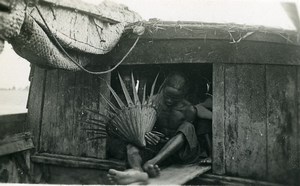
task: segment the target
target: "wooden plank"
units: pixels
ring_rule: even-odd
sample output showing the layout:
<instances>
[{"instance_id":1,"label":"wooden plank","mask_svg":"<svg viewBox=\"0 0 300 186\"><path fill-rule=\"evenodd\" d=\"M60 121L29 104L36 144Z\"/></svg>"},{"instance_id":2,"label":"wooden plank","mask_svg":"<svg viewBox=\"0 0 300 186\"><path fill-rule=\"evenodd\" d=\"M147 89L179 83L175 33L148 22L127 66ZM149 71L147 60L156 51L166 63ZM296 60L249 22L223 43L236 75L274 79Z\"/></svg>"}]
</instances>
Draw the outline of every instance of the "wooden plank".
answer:
<instances>
[{"instance_id":1,"label":"wooden plank","mask_svg":"<svg viewBox=\"0 0 300 186\"><path fill-rule=\"evenodd\" d=\"M285 44L279 44L260 42L243 41L239 43L233 43L223 40L195 39L176 39L168 40L164 39L154 40L150 39L140 39L135 48L127 57L123 64L157 64L193 63L215 63L260 64L269 64L300 65L300 46L293 46ZM121 60L120 56L124 56L135 40L125 38L118 43L118 45L107 55L100 58L104 61L111 58L111 64L115 64Z\"/></svg>"},{"instance_id":2,"label":"wooden plank","mask_svg":"<svg viewBox=\"0 0 300 186\"><path fill-rule=\"evenodd\" d=\"M225 109L224 107L225 112L225 116L224 120L225 126L225 163L226 161L225 167L226 173L227 175L227 169L229 169L235 164L235 160L237 159L236 153L239 149L238 145L237 114L237 110L236 106L237 102L237 89L238 91L237 82L237 69L236 65L225 65L225 79L224 77L225 85L225 94L224 92L225 98ZM231 169L231 173L237 174L237 170L233 170Z\"/></svg>"},{"instance_id":3,"label":"wooden plank","mask_svg":"<svg viewBox=\"0 0 300 186\"><path fill-rule=\"evenodd\" d=\"M274 44L270 44L261 42L252 42L246 41L235 45L232 49L233 49L232 54L229 59L230 63L239 63L262 64L272 64L293 65L299 65L300 57L300 50L299 52L300 47L296 46ZM280 51L282 52L277 52Z\"/></svg>"},{"instance_id":4,"label":"wooden plank","mask_svg":"<svg viewBox=\"0 0 300 186\"><path fill-rule=\"evenodd\" d=\"M225 174L225 146L224 142L225 138L224 119L224 85L224 64L213 64L213 111L212 134L213 138L212 153L213 158L212 169L213 173L221 175Z\"/></svg>"},{"instance_id":5,"label":"wooden plank","mask_svg":"<svg viewBox=\"0 0 300 186\"><path fill-rule=\"evenodd\" d=\"M298 104L297 109L298 116L297 119L298 117L297 127L298 125L297 130L298 134L296 135L298 136L297 145L298 150L297 154L298 160L297 158L297 163L298 171L297 169L298 175L298 180L295 181L299 183L300 183L300 67L297 67L297 96L295 97L299 98L297 100L297 106Z\"/></svg>"},{"instance_id":6,"label":"wooden plank","mask_svg":"<svg viewBox=\"0 0 300 186\"><path fill-rule=\"evenodd\" d=\"M58 73L59 77L58 78L58 82L59 88L58 86L57 107L57 122L54 126L56 131L54 134L55 143L59 144L56 149L53 149L52 153L62 154L66 154L75 155L77 150L73 140L74 134L73 130L74 128L74 105L75 83L75 72L69 71L59 70Z\"/></svg>"},{"instance_id":7,"label":"wooden plank","mask_svg":"<svg viewBox=\"0 0 300 186\"><path fill-rule=\"evenodd\" d=\"M200 176L196 179L196 180L201 182L205 184L212 185L210 184L217 185L252 185L269 186L283 186L283 185L275 183L262 181L258 180L248 179L237 177L222 176L211 174L204 174Z\"/></svg>"},{"instance_id":8,"label":"wooden plank","mask_svg":"<svg viewBox=\"0 0 300 186\"><path fill-rule=\"evenodd\" d=\"M266 71L267 108L268 120L267 124L268 134L268 180L288 184L296 184L297 178L296 171L297 173L297 143L295 143L297 140L297 113L296 80L297 76L296 72L297 68L290 66L267 66Z\"/></svg>"},{"instance_id":9,"label":"wooden plank","mask_svg":"<svg viewBox=\"0 0 300 186\"><path fill-rule=\"evenodd\" d=\"M15 114L1 115L0 118L0 123L15 122L22 122L26 121L27 113L21 113L19 114Z\"/></svg>"},{"instance_id":10,"label":"wooden plank","mask_svg":"<svg viewBox=\"0 0 300 186\"><path fill-rule=\"evenodd\" d=\"M41 126L40 137L40 152L55 152L57 148L56 140L54 134L60 132L54 130L60 130L54 127L56 125L57 121L57 108L58 84L58 70L48 70L47 73L44 98L43 117Z\"/></svg>"},{"instance_id":11,"label":"wooden plank","mask_svg":"<svg viewBox=\"0 0 300 186\"><path fill-rule=\"evenodd\" d=\"M230 94L226 94L226 99L231 101L225 106L233 107L234 111L233 115L235 120L229 120L226 130L228 137L225 143L227 145L226 150L227 159L226 160L226 173L232 175L256 179L266 179L266 168L267 170L266 159L267 154L266 151L266 106L265 99L266 95L265 90L265 70L264 65L235 65L235 72L231 74L226 74L226 91L231 92ZM234 87L228 86L231 81ZM231 111L227 110L227 115L229 115ZM234 99L230 100L232 96Z\"/></svg>"},{"instance_id":12,"label":"wooden plank","mask_svg":"<svg viewBox=\"0 0 300 186\"><path fill-rule=\"evenodd\" d=\"M12 135L6 136L2 139L0 141L0 156L1 156L5 155L22 151L34 148L33 141L32 143L31 137L30 139L31 134L27 132L28 133L20 133Z\"/></svg>"},{"instance_id":13,"label":"wooden plank","mask_svg":"<svg viewBox=\"0 0 300 186\"><path fill-rule=\"evenodd\" d=\"M67 154L77 156L85 156L90 157L105 158L106 148L106 139L99 139L91 141L88 141L86 131L82 130L85 126L82 126L79 121L82 120L82 109L86 108L95 109L103 109L103 105L99 107L100 87L102 82L100 82L99 76L94 76L87 74L84 72L73 72L61 70L52 70L47 72L47 77L45 89L45 94L42 125L41 132L41 152L46 152L58 154ZM106 95L107 90L103 89L103 91ZM110 77L106 75L102 77Z\"/></svg>"},{"instance_id":14,"label":"wooden plank","mask_svg":"<svg viewBox=\"0 0 300 186\"><path fill-rule=\"evenodd\" d=\"M33 142L37 150L39 149L40 134L40 130L42 119L43 110L44 98L45 89L46 75L46 70L40 68L36 66L34 67L33 78L31 82L30 91L30 92L28 100L28 128L32 134L33 140Z\"/></svg>"},{"instance_id":15,"label":"wooden plank","mask_svg":"<svg viewBox=\"0 0 300 186\"><path fill-rule=\"evenodd\" d=\"M120 170L124 170L126 167L125 162L118 161L114 160L106 160L94 158L88 158L72 156L62 155L53 154L45 153L40 153L42 154L33 155L32 158L31 158L33 162L39 163L56 165L68 167L87 168L102 169L107 170L111 168Z\"/></svg>"},{"instance_id":16,"label":"wooden plank","mask_svg":"<svg viewBox=\"0 0 300 186\"><path fill-rule=\"evenodd\" d=\"M207 40L166 40L155 40L147 39L143 40L141 38L132 52L128 55L123 64L165 64L188 63L211 63L215 62L219 63L227 61L232 51L232 45L228 42L223 41ZM119 56L124 56L129 49L133 45L134 40L125 39L120 41L118 45L110 52L109 56L112 60L112 64L116 64L122 58Z\"/></svg>"},{"instance_id":17,"label":"wooden plank","mask_svg":"<svg viewBox=\"0 0 300 186\"><path fill-rule=\"evenodd\" d=\"M26 121L27 113L21 113L23 114L18 114L4 115L0 116L0 124L1 128L0 133L0 139L5 136L8 135L12 135L17 133L24 132L26 125L25 126Z\"/></svg>"},{"instance_id":18,"label":"wooden plank","mask_svg":"<svg viewBox=\"0 0 300 186\"><path fill-rule=\"evenodd\" d=\"M150 178L148 184L151 185L181 185L204 173L210 170L212 166L200 166L197 164L190 164L188 165L173 165L161 170L160 175L159 177L155 178Z\"/></svg>"},{"instance_id":19,"label":"wooden plank","mask_svg":"<svg viewBox=\"0 0 300 186\"><path fill-rule=\"evenodd\" d=\"M74 101L74 127L75 125L74 132L74 142L76 142L78 146L77 153L78 156L82 156L100 158L105 158L106 154L106 139L101 139L89 140L87 139L94 136L88 136L87 132L82 128L97 128L97 126L84 125L79 121L87 119L82 114L83 109L87 108L96 110L100 108L99 103L99 99L101 91L100 88L102 82L98 78L106 76L95 76L87 74L83 72L77 72L76 75L76 85ZM94 137L100 136L95 134Z\"/></svg>"}]
</instances>

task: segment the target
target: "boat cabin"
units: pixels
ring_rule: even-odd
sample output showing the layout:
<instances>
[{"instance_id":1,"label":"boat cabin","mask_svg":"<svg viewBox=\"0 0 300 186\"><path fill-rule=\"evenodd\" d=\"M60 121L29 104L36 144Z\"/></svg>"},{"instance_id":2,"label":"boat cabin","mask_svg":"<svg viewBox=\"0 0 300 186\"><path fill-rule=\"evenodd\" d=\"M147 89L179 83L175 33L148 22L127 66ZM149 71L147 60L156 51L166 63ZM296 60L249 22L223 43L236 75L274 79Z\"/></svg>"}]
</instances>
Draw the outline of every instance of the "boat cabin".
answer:
<instances>
[{"instance_id":1,"label":"boat cabin","mask_svg":"<svg viewBox=\"0 0 300 186\"><path fill-rule=\"evenodd\" d=\"M117 73L124 75L132 73L140 81L140 85L152 82L157 73L161 74L162 79L172 70L182 71L190 76L192 84L197 84L198 78L206 78L212 85L213 108L212 135L213 157L211 174L204 179L222 179L226 176L251 180L287 184L296 184L299 176L299 150L300 100L300 70L299 66L300 52L298 36L296 32L259 27L254 27L238 25L210 24L191 22L147 22L145 34L140 37L139 41L123 63L114 72L103 75L96 76L81 71L77 72L55 69L48 70L33 66L32 71L30 93L28 103L28 122L29 128L32 133L36 152L31 158L34 165L42 166L50 176L49 183L86 183L106 183L105 177L107 168L124 168L125 163L112 160L106 154L106 139L87 140L88 134L82 130L82 121L85 116L81 111L85 108L96 109L104 113L106 105L100 94L110 96L105 81L116 87ZM133 34L124 34L121 40L113 50L104 56L99 57L99 61L106 61L107 66L93 64L88 67L94 71L107 69L115 65L123 57L133 44L137 37ZM90 174L92 169L103 170L103 178L97 173Z\"/></svg>"},{"instance_id":2,"label":"boat cabin","mask_svg":"<svg viewBox=\"0 0 300 186\"><path fill-rule=\"evenodd\" d=\"M26 150L23 168L30 182L43 183L76 184L109 184L106 171L111 168L125 170L126 162L113 159L107 154L107 137L91 132L87 132L90 126L85 123L94 115L85 113L85 109L96 110L105 115L108 111L108 106L103 98L112 99L107 83L119 91L118 73L125 77L133 74L139 85L140 93L146 83L149 88L158 73L158 84L162 83L165 77L172 71L179 71L187 75L190 85L190 92L188 99L194 104L201 102L205 93L211 94L213 102L212 107L213 116L212 123L212 166L176 167L167 168L165 178L171 177L171 173L183 171L190 174L184 177L186 184L258 184L265 185L288 184L295 185L300 182L300 60L300 49L299 32L263 27L232 24L222 24L194 22L167 22L156 20L138 23L146 29L140 37L130 31L124 33L116 46L109 53L93 56L96 62L88 64L86 68L92 71L101 71L113 68L126 55L125 59L114 71L101 75L95 75L80 71L72 71L55 68L47 68L36 65L31 65L30 88L27 107L29 113L18 116L13 123L22 123L23 129L31 134L14 137L18 140L1 140L0 148L7 150L11 143L17 152ZM0 117L0 123L8 124L9 117ZM3 163L14 170L15 165ZM3 170L0 166L0 175L4 175ZM0 158L0 163L9 161ZM162 183L153 180L149 183ZM209 170L205 175L198 175ZM26 147L21 149L19 143Z\"/></svg>"}]
</instances>

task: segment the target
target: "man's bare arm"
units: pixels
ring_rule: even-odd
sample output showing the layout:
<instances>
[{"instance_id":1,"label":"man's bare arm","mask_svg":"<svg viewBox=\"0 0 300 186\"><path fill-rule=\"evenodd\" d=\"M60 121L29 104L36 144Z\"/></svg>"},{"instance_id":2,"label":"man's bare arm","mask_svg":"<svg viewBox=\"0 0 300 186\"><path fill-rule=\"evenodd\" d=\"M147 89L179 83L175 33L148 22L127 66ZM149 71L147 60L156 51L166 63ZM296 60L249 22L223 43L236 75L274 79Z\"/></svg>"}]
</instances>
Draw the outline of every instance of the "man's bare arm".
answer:
<instances>
[{"instance_id":1,"label":"man's bare arm","mask_svg":"<svg viewBox=\"0 0 300 186\"><path fill-rule=\"evenodd\" d=\"M197 117L205 119L209 119L212 120L212 112L200 104L198 104L194 106L196 110L197 116Z\"/></svg>"}]
</instances>

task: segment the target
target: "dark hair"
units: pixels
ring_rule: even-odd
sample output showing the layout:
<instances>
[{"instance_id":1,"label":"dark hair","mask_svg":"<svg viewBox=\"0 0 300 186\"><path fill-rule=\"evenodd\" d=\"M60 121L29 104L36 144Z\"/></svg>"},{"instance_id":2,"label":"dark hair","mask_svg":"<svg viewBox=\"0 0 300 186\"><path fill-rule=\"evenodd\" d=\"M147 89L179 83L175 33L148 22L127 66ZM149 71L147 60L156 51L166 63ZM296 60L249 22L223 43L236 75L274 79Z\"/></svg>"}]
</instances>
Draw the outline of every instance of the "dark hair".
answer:
<instances>
[{"instance_id":1,"label":"dark hair","mask_svg":"<svg viewBox=\"0 0 300 186\"><path fill-rule=\"evenodd\" d=\"M184 96L188 91L188 80L186 76L183 73L179 72L171 72L166 79L164 83L164 87L172 87L178 90L183 92Z\"/></svg>"}]
</instances>

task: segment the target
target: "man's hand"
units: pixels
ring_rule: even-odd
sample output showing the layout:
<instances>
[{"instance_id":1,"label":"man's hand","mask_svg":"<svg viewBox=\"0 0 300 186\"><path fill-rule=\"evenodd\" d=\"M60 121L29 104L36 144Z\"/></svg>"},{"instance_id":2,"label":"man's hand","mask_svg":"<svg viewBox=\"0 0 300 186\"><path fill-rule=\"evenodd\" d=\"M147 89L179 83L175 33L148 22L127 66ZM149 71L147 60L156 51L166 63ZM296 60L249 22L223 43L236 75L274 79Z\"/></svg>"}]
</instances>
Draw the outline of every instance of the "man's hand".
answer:
<instances>
[{"instance_id":1,"label":"man's hand","mask_svg":"<svg viewBox=\"0 0 300 186\"><path fill-rule=\"evenodd\" d=\"M145 137L147 144L154 145L156 145L160 142L166 142L168 139L165 135L159 132L155 131L150 131L152 132L147 132L145 135Z\"/></svg>"}]
</instances>

